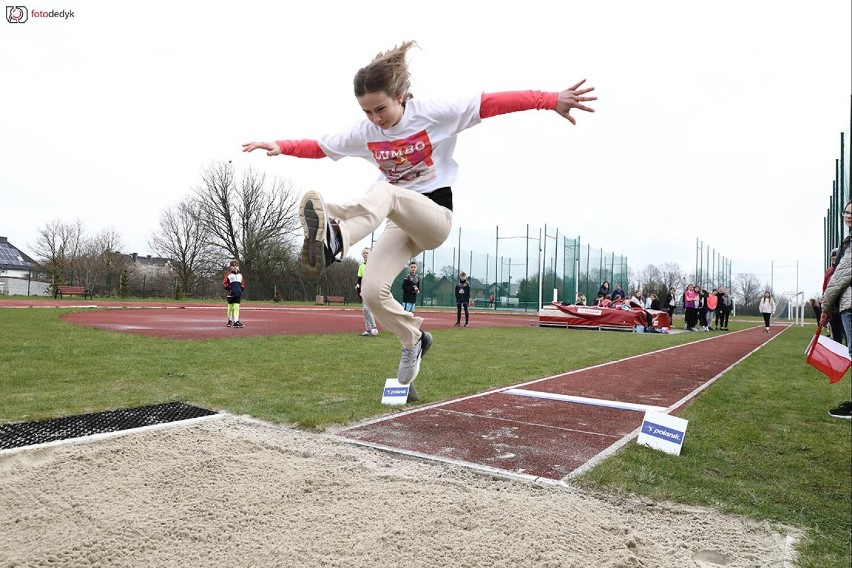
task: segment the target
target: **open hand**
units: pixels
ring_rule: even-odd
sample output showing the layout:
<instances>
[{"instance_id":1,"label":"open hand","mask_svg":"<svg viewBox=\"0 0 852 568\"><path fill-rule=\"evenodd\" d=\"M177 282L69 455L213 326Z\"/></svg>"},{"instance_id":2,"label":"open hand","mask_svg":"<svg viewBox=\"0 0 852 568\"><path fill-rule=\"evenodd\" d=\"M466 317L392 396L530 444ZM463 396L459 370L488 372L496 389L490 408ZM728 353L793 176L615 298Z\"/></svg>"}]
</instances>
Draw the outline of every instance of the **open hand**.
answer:
<instances>
[{"instance_id":1,"label":"open hand","mask_svg":"<svg viewBox=\"0 0 852 568\"><path fill-rule=\"evenodd\" d=\"M256 149L260 149L267 150L267 156L276 156L281 154L280 147L279 149L278 145L272 142L252 142L243 144L243 152L250 152Z\"/></svg>"},{"instance_id":2,"label":"open hand","mask_svg":"<svg viewBox=\"0 0 852 568\"><path fill-rule=\"evenodd\" d=\"M594 109L584 105L585 102L598 100L595 96L583 96L594 90L594 87L580 88L585 82L585 78L571 87L559 93L556 104L556 112L557 112L576 126L576 121L570 114L571 109L577 109L589 112L595 112Z\"/></svg>"}]
</instances>

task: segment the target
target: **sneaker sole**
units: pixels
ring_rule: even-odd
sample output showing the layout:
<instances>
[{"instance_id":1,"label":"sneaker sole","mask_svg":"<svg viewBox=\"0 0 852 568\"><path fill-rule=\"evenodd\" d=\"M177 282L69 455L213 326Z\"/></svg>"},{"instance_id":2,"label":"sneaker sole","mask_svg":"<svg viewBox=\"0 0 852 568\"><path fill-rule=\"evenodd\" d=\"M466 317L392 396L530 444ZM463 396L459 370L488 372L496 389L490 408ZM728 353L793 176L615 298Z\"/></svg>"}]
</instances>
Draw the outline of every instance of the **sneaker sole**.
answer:
<instances>
[{"instance_id":1,"label":"sneaker sole","mask_svg":"<svg viewBox=\"0 0 852 568\"><path fill-rule=\"evenodd\" d=\"M302 198L299 209L304 238L300 261L303 269L308 275L315 277L320 276L325 268L324 245L327 220L324 203L320 195L314 191L308 191Z\"/></svg>"}]
</instances>

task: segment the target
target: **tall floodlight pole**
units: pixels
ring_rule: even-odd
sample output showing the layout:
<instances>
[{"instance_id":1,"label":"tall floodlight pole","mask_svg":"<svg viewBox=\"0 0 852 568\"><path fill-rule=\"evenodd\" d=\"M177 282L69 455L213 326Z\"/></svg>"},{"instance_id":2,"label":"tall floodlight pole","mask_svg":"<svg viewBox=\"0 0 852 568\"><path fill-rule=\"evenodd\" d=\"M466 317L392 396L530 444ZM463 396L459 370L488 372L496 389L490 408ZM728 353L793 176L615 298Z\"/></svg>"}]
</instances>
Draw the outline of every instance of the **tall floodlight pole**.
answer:
<instances>
[{"instance_id":1,"label":"tall floodlight pole","mask_svg":"<svg viewBox=\"0 0 852 568\"><path fill-rule=\"evenodd\" d=\"M459 227L458 232L458 266L457 271L456 278L459 278L459 275L461 271L461 251L462 253L461 244L461 227Z\"/></svg>"},{"instance_id":2,"label":"tall floodlight pole","mask_svg":"<svg viewBox=\"0 0 852 568\"><path fill-rule=\"evenodd\" d=\"M495 271L494 288L495 300L493 304L494 309L497 310L497 298L499 293L498 278L498 264L503 264L500 261L498 253L499 249L499 224L496 228L495 253Z\"/></svg>"},{"instance_id":3,"label":"tall floodlight pole","mask_svg":"<svg viewBox=\"0 0 852 568\"><path fill-rule=\"evenodd\" d=\"M539 289L537 310L541 310L542 306L542 294L543 282L545 257L544 252L546 249L546 243L544 243L542 239L546 239L546 224L545 226L544 233L542 237L542 230L540 227L539 238L539 244L538 248L539 252L538 270L539 274Z\"/></svg>"}]
</instances>

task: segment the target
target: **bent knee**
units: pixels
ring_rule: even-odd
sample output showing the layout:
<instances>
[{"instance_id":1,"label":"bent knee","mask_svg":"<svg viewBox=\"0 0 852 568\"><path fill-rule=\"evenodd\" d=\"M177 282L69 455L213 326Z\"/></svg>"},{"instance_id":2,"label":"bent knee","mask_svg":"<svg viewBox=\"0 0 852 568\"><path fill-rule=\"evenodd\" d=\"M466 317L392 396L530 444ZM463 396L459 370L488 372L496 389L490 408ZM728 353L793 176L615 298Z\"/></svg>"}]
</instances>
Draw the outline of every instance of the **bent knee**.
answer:
<instances>
[{"instance_id":1,"label":"bent knee","mask_svg":"<svg viewBox=\"0 0 852 568\"><path fill-rule=\"evenodd\" d=\"M389 285L370 285L365 282L362 287L362 298L365 304L372 309L376 306L378 306L385 300L392 298L392 296Z\"/></svg>"}]
</instances>

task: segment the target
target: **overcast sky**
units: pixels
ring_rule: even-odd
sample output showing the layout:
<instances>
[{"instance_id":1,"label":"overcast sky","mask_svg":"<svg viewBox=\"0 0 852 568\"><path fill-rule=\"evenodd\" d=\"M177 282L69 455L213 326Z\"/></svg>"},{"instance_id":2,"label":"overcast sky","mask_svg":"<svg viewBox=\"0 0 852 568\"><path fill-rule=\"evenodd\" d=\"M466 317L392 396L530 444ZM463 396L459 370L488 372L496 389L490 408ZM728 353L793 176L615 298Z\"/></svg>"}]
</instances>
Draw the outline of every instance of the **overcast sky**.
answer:
<instances>
[{"instance_id":1,"label":"overcast sky","mask_svg":"<svg viewBox=\"0 0 852 568\"><path fill-rule=\"evenodd\" d=\"M707 2L617 0L606 2L545 1L509 6L498 2L431 1L422 3L158 1L137 3L25 0L31 17L23 24L0 23L0 50L7 64L0 96L0 234L28 253L46 222L81 220L90 234L112 227L121 234L125 252L151 253L148 242L163 210L176 204L200 181L200 171L214 160L232 160L238 170L251 167L293 181L297 190L319 189L329 202L358 196L375 180L376 168L361 159L309 160L241 153L241 142L315 137L347 127L363 116L350 87L353 74L378 52L412 38L421 46L411 53L412 91L417 98L448 97L474 92L531 89L557 92L585 77L598 97L595 114L576 113L576 127L552 112L528 112L492 118L460 135L455 156L461 171L454 188L454 240L460 226L466 243L481 237L483 252L493 252L495 226L505 235L548 226L606 251L626 255L631 268L677 261L687 273L694 270L696 239L731 261L734 273L753 273L767 283L773 270L776 291L800 289L813 296L822 285L823 224L840 149L840 132L850 130L851 61L850 1L726 0ZM71 18L38 18L32 11L74 11Z\"/></svg>"}]
</instances>

